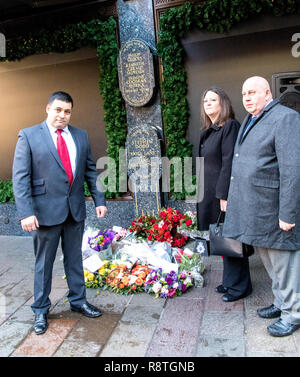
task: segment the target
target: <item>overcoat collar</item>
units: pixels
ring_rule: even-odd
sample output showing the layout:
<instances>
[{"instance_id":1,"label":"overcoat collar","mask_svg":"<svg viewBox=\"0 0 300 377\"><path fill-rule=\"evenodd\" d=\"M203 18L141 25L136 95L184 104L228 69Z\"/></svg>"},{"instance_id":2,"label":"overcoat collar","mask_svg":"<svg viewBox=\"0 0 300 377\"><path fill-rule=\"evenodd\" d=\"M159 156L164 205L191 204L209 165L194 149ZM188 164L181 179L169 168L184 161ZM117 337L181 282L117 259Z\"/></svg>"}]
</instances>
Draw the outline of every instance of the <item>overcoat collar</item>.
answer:
<instances>
[{"instance_id":1,"label":"overcoat collar","mask_svg":"<svg viewBox=\"0 0 300 377\"><path fill-rule=\"evenodd\" d=\"M279 99L274 99L265 107L255 121L250 129L244 134L244 131L247 126L249 121L252 116L251 114L248 114L245 118L240 129L241 129L241 132L239 138L239 144L241 144L245 139L248 134L263 117L267 112L279 103Z\"/></svg>"}]
</instances>

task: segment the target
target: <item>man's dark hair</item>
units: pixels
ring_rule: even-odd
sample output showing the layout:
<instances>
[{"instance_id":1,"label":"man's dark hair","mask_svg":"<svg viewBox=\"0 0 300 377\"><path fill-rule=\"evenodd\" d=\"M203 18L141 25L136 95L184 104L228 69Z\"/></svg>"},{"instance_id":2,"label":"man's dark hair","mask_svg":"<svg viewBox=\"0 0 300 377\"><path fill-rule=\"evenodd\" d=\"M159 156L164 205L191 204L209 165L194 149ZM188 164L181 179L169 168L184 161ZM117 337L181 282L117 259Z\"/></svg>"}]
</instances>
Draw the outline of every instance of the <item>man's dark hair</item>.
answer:
<instances>
[{"instance_id":1,"label":"man's dark hair","mask_svg":"<svg viewBox=\"0 0 300 377\"><path fill-rule=\"evenodd\" d=\"M50 97L48 103L49 105L53 103L55 99L65 102L70 103L72 104L72 108L73 106L73 100L71 96L67 93L62 91L56 91L58 92L54 92Z\"/></svg>"}]
</instances>

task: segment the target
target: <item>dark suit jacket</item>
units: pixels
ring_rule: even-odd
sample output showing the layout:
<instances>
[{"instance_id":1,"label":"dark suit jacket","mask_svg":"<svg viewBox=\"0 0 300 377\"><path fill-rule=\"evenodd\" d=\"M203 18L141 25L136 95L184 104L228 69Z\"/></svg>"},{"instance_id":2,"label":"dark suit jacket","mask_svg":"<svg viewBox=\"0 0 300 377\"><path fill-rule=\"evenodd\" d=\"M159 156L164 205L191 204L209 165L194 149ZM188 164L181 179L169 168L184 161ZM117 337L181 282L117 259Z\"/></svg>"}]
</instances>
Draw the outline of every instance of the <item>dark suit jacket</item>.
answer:
<instances>
[{"instance_id":1,"label":"dark suit jacket","mask_svg":"<svg viewBox=\"0 0 300 377\"><path fill-rule=\"evenodd\" d=\"M238 121L229 119L221 128L216 125L212 125L209 129L201 131L199 147L199 156L204 158L204 196L203 201L197 204L198 226L199 230L208 230L210 224L216 223L218 217L220 213L220 199L227 200L230 181L232 160L233 152L235 143L239 130L240 125Z\"/></svg>"},{"instance_id":2,"label":"dark suit jacket","mask_svg":"<svg viewBox=\"0 0 300 377\"><path fill-rule=\"evenodd\" d=\"M273 100L263 111L248 133L243 137L243 130L248 122L250 115L246 117L241 127L235 147L232 169L232 177L230 185L226 215L223 231L223 236L237 239L250 245L276 249L295 250L300 249L300 115L295 111L280 104L278 100ZM287 232L280 229L279 224L279 219L288 223L297 224L294 228Z\"/></svg>"},{"instance_id":3,"label":"dark suit jacket","mask_svg":"<svg viewBox=\"0 0 300 377\"><path fill-rule=\"evenodd\" d=\"M84 181L86 181L96 206L105 205L105 198L103 193L98 191L96 186L97 172L95 164L91 154L87 132L81 129L72 126L68 126L75 143L77 152L76 163L76 169L71 187L69 187L68 178L50 134L46 122L44 122L35 126L24 129L19 132L14 158L13 167L13 187L18 214L20 219L35 215L40 225L50 226L62 223L67 217L70 211L75 221L81 221L85 219L86 213L84 191Z\"/></svg>"}]
</instances>

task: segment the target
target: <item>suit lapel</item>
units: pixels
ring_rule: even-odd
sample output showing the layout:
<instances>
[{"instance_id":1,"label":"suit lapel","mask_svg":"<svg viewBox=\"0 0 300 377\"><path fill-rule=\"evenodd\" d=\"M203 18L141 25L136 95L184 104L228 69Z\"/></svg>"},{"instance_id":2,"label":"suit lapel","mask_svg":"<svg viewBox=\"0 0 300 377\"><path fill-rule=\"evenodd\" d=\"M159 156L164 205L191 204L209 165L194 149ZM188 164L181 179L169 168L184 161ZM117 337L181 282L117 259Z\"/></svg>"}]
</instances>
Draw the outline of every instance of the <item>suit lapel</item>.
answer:
<instances>
[{"instance_id":1,"label":"suit lapel","mask_svg":"<svg viewBox=\"0 0 300 377\"><path fill-rule=\"evenodd\" d=\"M251 114L248 114L245 118L241 127L240 128L240 135L238 136L239 144L241 144L245 139L248 134L256 125L269 110L279 103L279 99L275 99L267 105L259 116L255 121L245 135L244 132L244 131L247 126L249 121L251 117Z\"/></svg>"},{"instance_id":2,"label":"suit lapel","mask_svg":"<svg viewBox=\"0 0 300 377\"><path fill-rule=\"evenodd\" d=\"M49 150L59 165L63 170L65 170L57 151L56 147L55 146L51 135L47 125L45 120L41 125L42 140L44 140Z\"/></svg>"},{"instance_id":3,"label":"suit lapel","mask_svg":"<svg viewBox=\"0 0 300 377\"><path fill-rule=\"evenodd\" d=\"M247 116L245 117L243 122L240 128L238 137L239 143L240 144L242 143L245 137L243 136L245 128L246 127L248 123L250 118L251 118L251 114L247 114Z\"/></svg>"},{"instance_id":4,"label":"suit lapel","mask_svg":"<svg viewBox=\"0 0 300 377\"><path fill-rule=\"evenodd\" d=\"M73 126L68 125L68 127L74 141L76 148L76 159L75 166L76 164L74 176L73 182L75 180L78 170L78 161L80 161L81 155L80 157L81 151L81 144L80 139L77 134Z\"/></svg>"}]
</instances>

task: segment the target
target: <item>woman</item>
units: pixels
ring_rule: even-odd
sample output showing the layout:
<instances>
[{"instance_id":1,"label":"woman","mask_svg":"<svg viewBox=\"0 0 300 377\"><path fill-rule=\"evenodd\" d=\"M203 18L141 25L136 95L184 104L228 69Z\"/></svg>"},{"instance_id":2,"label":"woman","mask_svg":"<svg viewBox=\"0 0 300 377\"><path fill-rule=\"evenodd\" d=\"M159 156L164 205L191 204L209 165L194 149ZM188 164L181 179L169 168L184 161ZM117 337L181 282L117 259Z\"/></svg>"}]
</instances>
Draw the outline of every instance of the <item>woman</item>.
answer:
<instances>
[{"instance_id":1,"label":"woman","mask_svg":"<svg viewBox=\"0 0 300 377\"><path fill-rule=\"evenodd\" d=\"M201 101L201 113L202 129L200 135L199 156L204 158L204 196L203 201L197 204L198 229L202 231L207 231L210 224L216 223L221 211L226 212L227 198L231 174L231 167L234 147L240 126L239 122L234 119L234 114L230 100L226 93L222 89L213 87L208 89L203 93ZM235 301L249 295L252 291L252 286L250 276L248 258L223 257L223 280L222 284L216 287L216 292L223 293L222 299L226 302Z\"/></svg>"}]
</instances>

